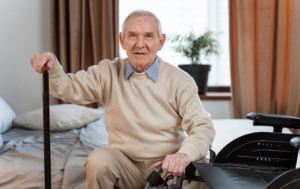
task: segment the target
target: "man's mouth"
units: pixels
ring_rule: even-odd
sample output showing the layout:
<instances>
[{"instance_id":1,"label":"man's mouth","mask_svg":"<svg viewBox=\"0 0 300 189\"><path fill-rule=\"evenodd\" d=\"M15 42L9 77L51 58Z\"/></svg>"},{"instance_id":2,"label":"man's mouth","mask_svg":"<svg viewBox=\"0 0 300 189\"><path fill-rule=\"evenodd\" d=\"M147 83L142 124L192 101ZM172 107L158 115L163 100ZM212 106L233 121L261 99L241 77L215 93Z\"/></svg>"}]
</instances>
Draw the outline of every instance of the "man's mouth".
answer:
<instances>
[{"instance_id":1,"label":"man's mouth","mask_svg":"<svg viewBox=\"0 0 300 189\"><path fill-rule=\"evenodd\" d=\"M146 53L133 53L136 55L146 55Z\"/></svg>"}]
</instances>

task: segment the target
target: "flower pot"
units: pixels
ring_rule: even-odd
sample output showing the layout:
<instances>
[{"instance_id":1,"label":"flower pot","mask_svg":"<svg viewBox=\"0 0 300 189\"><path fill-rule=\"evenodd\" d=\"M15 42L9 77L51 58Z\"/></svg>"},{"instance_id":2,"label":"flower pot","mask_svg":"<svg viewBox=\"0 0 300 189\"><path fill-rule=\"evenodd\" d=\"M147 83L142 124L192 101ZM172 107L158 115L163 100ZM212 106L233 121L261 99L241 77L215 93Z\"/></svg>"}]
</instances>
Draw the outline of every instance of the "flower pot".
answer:
<instances>
[{"instance_id":1,"label":"flower pot","mask_svg":"<svg viewBox=\"0 0 300 189\"><path fill-rule=\"evenodd\" d=\"M186 72L192 77L193 77L198 87L198 94L201 95L205 95L207 91L208 71L209 72L211 68L211 65L196 65L182 64L177 66Z\"/></svg>"}]
</instances>

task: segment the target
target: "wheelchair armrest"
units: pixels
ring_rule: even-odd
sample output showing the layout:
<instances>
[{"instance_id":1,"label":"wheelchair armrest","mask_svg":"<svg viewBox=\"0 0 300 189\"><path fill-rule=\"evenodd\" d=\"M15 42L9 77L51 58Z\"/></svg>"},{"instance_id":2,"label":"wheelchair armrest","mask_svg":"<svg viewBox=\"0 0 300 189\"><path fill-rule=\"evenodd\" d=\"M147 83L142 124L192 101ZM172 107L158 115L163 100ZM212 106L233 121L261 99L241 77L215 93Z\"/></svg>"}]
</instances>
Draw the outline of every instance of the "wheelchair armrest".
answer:
<instances>
[{"instance_id":1,"label":"wheelchair armrest","mask_svg":"<svg viewBox=\"0 0 300 189\"><path fill-rule=\"evenodd\" d=\"M254 121L253 125L269 126L273 126L274 127L274 131L277 132L281 132L280 129L280 127L282 131L282 127L300 129L300 119L297 117L290 116L284 115L266 114L258 113L249 113L247 116L247 118ZM275 131L275 130L279 129L279 131Z\"/></svg>"}]
</instances>

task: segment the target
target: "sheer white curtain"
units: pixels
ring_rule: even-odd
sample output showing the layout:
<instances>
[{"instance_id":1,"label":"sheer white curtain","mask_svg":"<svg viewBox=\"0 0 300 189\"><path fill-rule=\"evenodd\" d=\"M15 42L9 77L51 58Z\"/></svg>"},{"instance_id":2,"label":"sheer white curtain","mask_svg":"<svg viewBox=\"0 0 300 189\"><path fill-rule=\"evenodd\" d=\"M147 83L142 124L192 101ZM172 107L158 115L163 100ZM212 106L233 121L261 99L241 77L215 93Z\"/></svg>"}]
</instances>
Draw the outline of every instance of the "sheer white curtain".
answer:
<instances>
[{"instance_id":1,"label":"sheer white curtain","mask_svg":"<svg viewBox=\"0 0 300 189\"><path fill-rule=\"evenodd\" d=\"M152 1L144 0L119 0L119 27L121 32L123 22L128 14L137 9L147 10L153 12L160 20L162 24L162 29L168 38L169 37L175 34L186 34L193 30L197 34L202 34L206 29L210 29L216 32L222 32L218 36L222 50L222 55L218 58L211 57L204 63L208 63L212 65L212 69L209 76L209 86L230 86L229 48L228 39L229 34L228 29L228 2L225 0L150 0ZM169 42L166 42L164 48L157 53L161 58L177 67L178 64L186 64L191 63L189 59L176 52L172 48L173 44ZM120 47L120 57L127 57L126 52Z\"/></svg>"},{"instance_id":2,"label":"sheer white curtain","mask_svg":"<svg viewBox=\"0 0 300 189\"><path fill-rule=\"evenodd\" d=\"M217 36L221 47L221 52L219 57L214 56L210 57L208 62L212 65L212 69L209 74L209 78L208 85L211 86L231 86L230 69L229 36L229 15L228 0L208 0L208 28L218 34Z\"/></svg>"}]
</instances>

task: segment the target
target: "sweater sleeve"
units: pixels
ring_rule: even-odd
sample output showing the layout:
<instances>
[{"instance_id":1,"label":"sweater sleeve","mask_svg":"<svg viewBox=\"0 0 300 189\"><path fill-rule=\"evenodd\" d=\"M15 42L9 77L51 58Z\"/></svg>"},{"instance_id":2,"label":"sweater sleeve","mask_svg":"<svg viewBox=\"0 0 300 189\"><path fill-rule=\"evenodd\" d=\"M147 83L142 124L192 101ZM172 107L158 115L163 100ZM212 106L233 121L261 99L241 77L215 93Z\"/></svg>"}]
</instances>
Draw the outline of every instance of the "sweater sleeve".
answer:
<instances>
[{"instance_id":1,"label":"sweater sleeve","mask_svg":"<svg viewBox=\"0 0 300 189\"><path fill-rule=\"evenodd\" d=\"M177 99L177 103L179 110L179 114L182 118L182 127L188 136L183 142L181 147L178 152L184 153L190 157L192 161L196 161L205 157L207 153L209 148L211 148L212 144L215 134L215 130L209 114L205 111L201 101L197 92L198 90L196 85L193 80L188 80L188 81L181 83L177 90L176 95Z\"/></svg>"},{"instance_id":2,"label":"sweater sleeve","mask_svg":"<svg viewBox=\"0 0 300 189\"><path fill-rule=\"evenodd\" d=\"M92 103L98 101L102 104L103 98L103 91L106 84L107 79L108 66L105 60L100 62L98 65L90 66L87 71L82 70L77 72L76 74L65 74L60 64L57 59L56 59L51 70L49 70L49 88L50 94L64 101L76 104L85 104Z\"/></svg>"}]
</instances>

